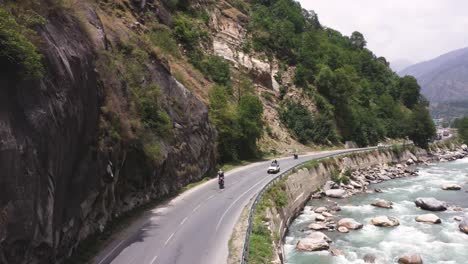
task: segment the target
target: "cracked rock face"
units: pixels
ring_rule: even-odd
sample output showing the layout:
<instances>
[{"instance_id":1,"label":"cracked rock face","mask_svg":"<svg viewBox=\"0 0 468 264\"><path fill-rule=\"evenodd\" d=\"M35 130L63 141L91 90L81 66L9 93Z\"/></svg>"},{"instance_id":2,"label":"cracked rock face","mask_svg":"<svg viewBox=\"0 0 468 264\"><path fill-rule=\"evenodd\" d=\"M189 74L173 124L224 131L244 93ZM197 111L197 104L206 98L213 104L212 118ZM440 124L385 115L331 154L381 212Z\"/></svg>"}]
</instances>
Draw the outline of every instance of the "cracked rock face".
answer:
<instances>
[{"instance_id":1,"label":"cracked rock face","mask_svg":"<svg viewBox=\"0 0 468 264\"><path fill-rule=\"evenodd\" d=\"M208 110L205 104L171 76L170 69L160 61L154 61L147 66L151 74L151 81L160 86L162 105L174 123L173 140L161 143L161 161L157 164L149 164L141 151L121 145L106 151L99 148L98 142L104 134L100 129L101 108L107 95L101 79L101 73L95 70L96 50L108 48L107 36L97 15L90 8L86 17L94 28L93 40L81 28L77 19L58 14L48 18L48 23L39 30L43 42L41 46L46 74L42 81L15 80L9 76L0 75L0 209L0 263L56 263L68 256L81 240L93 233L102 231L112 218L139 205L177 190L191 181L199 179L215 166L214 145L216 132L208 120ZM128 105L128 95L118 98Z\"/></svg>"}]
</instances>

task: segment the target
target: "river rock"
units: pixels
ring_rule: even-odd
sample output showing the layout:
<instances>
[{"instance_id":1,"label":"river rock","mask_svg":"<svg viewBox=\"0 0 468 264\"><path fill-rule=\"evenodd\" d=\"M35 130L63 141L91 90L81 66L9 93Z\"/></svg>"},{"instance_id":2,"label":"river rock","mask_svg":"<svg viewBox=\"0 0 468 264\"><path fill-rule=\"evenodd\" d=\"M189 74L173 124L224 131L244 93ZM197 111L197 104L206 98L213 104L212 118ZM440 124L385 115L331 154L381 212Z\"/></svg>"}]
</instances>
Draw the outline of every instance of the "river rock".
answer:
<instances>
[{"instance_id":1,"label":"river rock","mask_svg":"<svg viewBox=\"0 0 468 264\"><path fill-rule=\"evenodd\" d=\"M420 255L416 253L408 253L398 259L398 263L401 264L423 264L423 263L422 259Z\"/></svg>"},{"instance_id":2,"label":"river rock","mask_svg":"<svg viewBox=\"0 0 468 264\"><path fill-rule=\"evenodd\" d=\"M438 200L434 198L417 198L415 201L416 206L421 208L422 209L432 211L443 211L447 210L447 207L445 203Z\"/></svg>"},{"instance_id":3,"label":"river rock","mask_svg":"<svg viewBox=\"0 0 468 264\"><path fill-rule=\"evenodd\" d=\"M315 217L315 221L325 221L326 218L322 215L316 215Z\"/></svg>"},{"instance_id":4,"label":"river rock","mask_svg":"<svg viewBox=\"0 0 468 264\"><path fill-rule=\"evenodd\" d=\"M344 226L339 226L337 230L339 231L337 232L344 233L348 233L349 231L349 229Z\"/></svg>"},{"instance_id":5,"label":"river rock","mask_svg":"<svg viewBox=\"0 0 468 264\"><path fill-rule=\"evenodd\" d=\"M320 232L313 232L307 237L299 240L296 246L296 249L302 251L315 251L328 250L329 248L329 242L331 242L331 239L329 238L324 234Z\"/></svg>"},{"instance_id":6,"label":"river rock","mask_svg":"<svg viewBox=\"0 0 468 264\"><path fill-rule=\"evenodd\" d=\"M397 226L400 224L397 218L393 217L383 216L379 216L372 219L371 222L373 225L381 227L392 227Z\"/></svg>"},{"instance_id":7,"label":"river rock","mask_svg":"<svg viewBox=\"0 0 468 264\"><path fill-rule=\"evenodd\" d=\"M325 217L329 218L330 217L334 217L334 215L328 212L324 212L321 214Z\"/></svg>"},{"instance_id":8,"label":"river rock","mask_svg":"<svg viewBox=\"0 0 468 264\"><path fill-rule=\"evenodd\" d=\"M340 227L345 227L349 230L354 230L361 229L363 226L364 225L351 218L344 218L340 220L339 220L337 224L339 228Z\"/></svg>"},{"instance_id":9,"label":"river rock","mask_svg":"<svg viewBox=\"0 0 468 264\"><path fill-rule=\"evenodd\" d=\"M376 259L375 255L371 254L366 254L363 259L365 263L375 263Z\"/></svg>"},{"instance_id":10,"label":"river rock","mask_svg":"<svg viewBox=\"0 0 468 264\"><path fill-rule=\"evenodd\" d=\"M464 232L462 233L468 234L468 216L465 216L461 222L460 221L459 227L460 231Z\"/></svg>"},{"instance_id":11,"label":"river rock","mask_svg":"<svg viewBox=\"0 0 468 264\"><path fill-rule=\"evenodd\" d=\"M319 230L328 230L328 227L323 223L313 223L309 225L308 228L314 230L318 231Z\"/></svg>"},{"instance_id":12,"label":"river rock","mask_svg":"<svg viewBox=\"0 0 468 264\"><path fill-rule=\"evenodd\" d=\"M456 191L461 190L461 186L456 184L444 184L443 186L442 184L442 189L445 190L449 190Z\"/></svg>"},{"instance_id":13,"label":"river rock","mask_svg":"<svg viewBox=\"0 0 468 264\"><path fill-rule=\"evenodd\" d=\"M329 210L325 207L319 207L315 209L314 212L317 213L322 213L327 211Z\"/></svg>"},{"instance_id":14,"label":"river rock","mask_svg":"<svg viewBox=\"0 0 468 264\"><path fill-rule=\"evenodd\" d=\"M462 217L458 216L454 216L453 219L455 221L460 222L464 219Z\"/></svg>"},{"instance_id":15,"label":"river rock","mask_svg":"<svg viewBox=\"0 0 468 264\"><path fill-rule=\"evenodd\" d=\"M379 201L372 203L371 205L376 207L388 209L392 209L393 208L393 204L392 202L383 200L379 200Z\"/></svg>"},{"instance_id":16,"label":"river rock","mask_svg":"<svg viewBox=\"0 0 468 264\"><path fill-rule=\"evenodd\" d=\"M424 214L426 215L421 215L416 217L415 219L417 222L421 222L435 224L440 224L441 222L441 220L437 215L433 214Z\"/></svg>"},{"instance_id":17,"label":"river rock","mask_svg":"<svg viewBox=\"0 0 468 264\"><path fill-rule=\"evenodd\" d=\"M325 192L325 195L332 198L344 198L346 195L346 191L341 189L330 189Z\"/></svg>"},{"instance_id":18,"label":"river rock","mask_svg":"<svg viewBox=\"0 0 468 264\"><path fill-rule=\"evenodd\" d=\"M331 255L334 256L341 256L345 254L340 250L336 248L331 247L330 250Z\"/></svg>"}]
</instances>

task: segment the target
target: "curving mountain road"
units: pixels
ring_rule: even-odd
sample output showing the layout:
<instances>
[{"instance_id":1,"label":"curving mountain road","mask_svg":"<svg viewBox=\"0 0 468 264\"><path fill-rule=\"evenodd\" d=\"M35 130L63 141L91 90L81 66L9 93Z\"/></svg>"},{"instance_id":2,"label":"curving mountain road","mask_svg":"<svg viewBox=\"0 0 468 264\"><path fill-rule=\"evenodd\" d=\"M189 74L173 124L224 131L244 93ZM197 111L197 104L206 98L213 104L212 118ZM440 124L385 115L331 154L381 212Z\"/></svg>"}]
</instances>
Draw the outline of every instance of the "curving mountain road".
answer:
<instances>
[{"instance_id":1,"label":"curving mountain road","mask_svg":"<svg viewBox=\"0 0 468 264\"><path fill-rule=\"evenodd\" d=\"M228 243L233 229L243 209L248 203L275 175L270 175L265 172L271 161L265 161L256 163L225 173L225 189L220 191L216 180L211 180L184 193L167 203L151 211L120 235L125 239L114 241L92 261L96 264L216 264L226 263L228 252ZM296 160L289 158L278 159L283 171L305 161L355 151L350 149L325 152L301 156Z\"/></svg>"}]
</instances>

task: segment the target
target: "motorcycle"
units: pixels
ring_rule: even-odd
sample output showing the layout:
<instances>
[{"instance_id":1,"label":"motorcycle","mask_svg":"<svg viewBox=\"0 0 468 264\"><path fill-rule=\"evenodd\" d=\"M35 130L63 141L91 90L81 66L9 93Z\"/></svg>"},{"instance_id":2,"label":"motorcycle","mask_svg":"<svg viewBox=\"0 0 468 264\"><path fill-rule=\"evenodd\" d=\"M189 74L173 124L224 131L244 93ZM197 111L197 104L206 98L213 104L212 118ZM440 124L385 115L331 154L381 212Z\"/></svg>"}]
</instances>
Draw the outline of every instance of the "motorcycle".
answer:
<instances>
[{"instance_id":1,"label":"motorcycle","mask_svg":"<svg viewBox=\"0 0 468 264\"><path fill-rule=\"evenodd\" d=\"M294 153L293 155L294 159L298 159L298 154Z\"/></svg>"},{"instance_id":2,"label":"motorcycle","mask_svg":"<svg viewBox=\"0 0 468 264\"><path fill-rule=\"evenodd\" d=\"M220 189L224 189L224 178L219 178L218 182L219 186Z\"/></svg>"}]
</instances>

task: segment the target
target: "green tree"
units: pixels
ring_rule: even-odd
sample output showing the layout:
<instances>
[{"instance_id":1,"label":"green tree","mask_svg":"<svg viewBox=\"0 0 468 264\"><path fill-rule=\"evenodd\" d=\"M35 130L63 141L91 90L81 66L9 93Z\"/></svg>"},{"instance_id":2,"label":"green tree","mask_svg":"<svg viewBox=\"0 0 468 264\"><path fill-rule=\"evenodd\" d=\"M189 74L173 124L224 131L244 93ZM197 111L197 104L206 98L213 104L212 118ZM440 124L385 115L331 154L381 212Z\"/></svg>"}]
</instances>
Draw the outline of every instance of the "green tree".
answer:
<instances>
[{"instance_id":1,"label":"green tree","mask_svg":"<svg viewBox=\"0 0 468 264\"><path fill-rule=\"evenodd\" d=\"M468 144L468 117L463 117L465 118L458 119L457 124L458 134L461 140L466 144Z\"/></svg>"},{"instance_id":2,"label":"green tree","mask_svg":"<svg viewBox=\"0 0 468 264\"><path fill-rule=\"evenodd\" d=\"M237 108L237 113L239 121L240 133L239 144L238 146L239 150L240 158L245 159L250 159L256 157L258 153L257 148L257 142L263 134L263 123L262 119L263 111L263 106L260 100L257 96L251 95L246 95L240 98L239 104Z\"/></svg>"},{"instance_id":3,"label":"green tree","mask_svg":"<svg viewBox=\"0 0 468 264\"><path fill-rule=\"evenodd\" d=\"M350 38L352 45L358 48L363 49L367 44L367 43L362 33L358 32L359 31L354 31L351 36Z\"/></svg>"},{"instance_id":4,"label":"green tree","mask_svg":"<svg viewBox=\"0 0 468 264\"><path fill-rule=\"evenodd\" d=\"M225 87L221 86L214 86L210 92L209 96L210 102L210 118L216 128L218 133L217 144L217 149L219 156L221 162L226 162L234 160L238 160L238 156L236 142L239 137L239 130L237 119L234 108L228 101L228 94Z\"/></svg>"},{"instance_id":5,"label":"green tree","mask_svg":"<svg viewBox=\"0 0 468 264\"><path fill-rule=\"evenodd\" d=\"M430 116L428 109L423 105L419 104L414 106L410 121L409 134L409 138L413 141L415 145L424 148L428 148L428 142L436 136L436 129L434 124Z\"/></svg>"},{"instance_id":6,"label":"green tree","mask_svg":"<svg viewBox=\"0 0 468 264\"><path fill-rule=\"evenodd\" d=\"M401 77L399 84L399 91L401 98L401 99L406 107L410 108L410 109L418 103L420 98L420 87L416 79L412 76L406 76L402 78Z\"/></svg>"}]
</instances>

